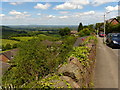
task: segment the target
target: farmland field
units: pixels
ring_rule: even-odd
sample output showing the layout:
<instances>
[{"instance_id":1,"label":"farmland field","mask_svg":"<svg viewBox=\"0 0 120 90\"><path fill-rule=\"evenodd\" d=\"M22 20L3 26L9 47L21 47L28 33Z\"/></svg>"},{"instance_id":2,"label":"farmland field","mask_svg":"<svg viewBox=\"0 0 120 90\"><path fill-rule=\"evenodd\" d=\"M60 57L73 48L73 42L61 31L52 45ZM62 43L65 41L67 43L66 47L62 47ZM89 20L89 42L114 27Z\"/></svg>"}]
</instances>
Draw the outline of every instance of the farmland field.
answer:
<instances>
[{"instance_id":1,"label":"farmland field","mask_svg":"<svg viewBox=\"0 0 120 90\"><path fill-rule=\"evenodd\" d=\"M11 44L12 45L20 42L18 41L5 39L0 39L1 42L2 40L2 45L6 46L4 45L9 44Z\"/></svg>"}]
</instances>

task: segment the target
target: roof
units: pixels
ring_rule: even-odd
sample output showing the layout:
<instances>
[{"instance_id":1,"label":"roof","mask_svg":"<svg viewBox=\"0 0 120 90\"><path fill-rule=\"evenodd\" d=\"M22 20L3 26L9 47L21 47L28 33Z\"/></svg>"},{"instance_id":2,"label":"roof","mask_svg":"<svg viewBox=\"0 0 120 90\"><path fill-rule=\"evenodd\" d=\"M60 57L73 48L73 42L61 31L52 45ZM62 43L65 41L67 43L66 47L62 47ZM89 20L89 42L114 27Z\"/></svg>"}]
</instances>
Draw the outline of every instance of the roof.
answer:
<instances>
[{"instance_id":1,"label":"roof","mask_svg":"<svg viewBox=\"0 0 120 90\"><path fill-rule=\"evenodd\" d=\"M10 66L8 63L2 62L0 60L0 64L2 65L0 68L3 70L0 70L0 72L2 75L6 72L4 71L7 71Z\"/></svg>"},{"instance_id":2,"label":"roof","mask_svg":"<svg viewBox=\"0 0 120 90\"><path fill-rule=\"evenodd\" d=\"M5 62L9 61L9 57L8 59L5 55L1 54L0 53L0 58L1 56L0 61Z\"/></svg>"},{"instance_id":3,"label":"roof","mask_svg":"<svg viewBox=\"0 0 120 90\"><path fill-rule=\"evenodd\" d=\"M43 42L42 40L42 43L48 46L51 46L53 44L58 44L59 45L63 43L62 41L58 41L54 42L48 40L44 40Z\"/></svg>"},{"instance_id":4,"label":"roof","mask_svg":"<svg viewBox=\"0 0 120 90\"><path fill-rule=\"evenodd\" d=\"M18 48L17 49L13 49L9 51L3 52L3 53L0 53L0 55L5 55L3 56L4 58L1 59L5 59L8 58L8 60L10 60L13 59L14 56L17 54L18 51ZM4 60L1 60L4 61ZM7 57L5 58L5 57Z\"/></svg>"},{"instance_id":5,"label":"roof","mask_svg":"<svg viewBox=\"0 0 120 90\"><path fill-rule=\"evenodd\" d=\"M115 20L119 23L119 22L116 18L112 18L106 21L108 23L112 23L114 19Z\"/></svg>"},{"instance_id":6,"label":"roof","mask_svg":"<svg viewBox=\"0 0 120 90\"><path fill-rule=\"evenodd\" d=\"M72 31L69 33L74 34L78 33L78 31Z\"/></svg>"}]
</instances>

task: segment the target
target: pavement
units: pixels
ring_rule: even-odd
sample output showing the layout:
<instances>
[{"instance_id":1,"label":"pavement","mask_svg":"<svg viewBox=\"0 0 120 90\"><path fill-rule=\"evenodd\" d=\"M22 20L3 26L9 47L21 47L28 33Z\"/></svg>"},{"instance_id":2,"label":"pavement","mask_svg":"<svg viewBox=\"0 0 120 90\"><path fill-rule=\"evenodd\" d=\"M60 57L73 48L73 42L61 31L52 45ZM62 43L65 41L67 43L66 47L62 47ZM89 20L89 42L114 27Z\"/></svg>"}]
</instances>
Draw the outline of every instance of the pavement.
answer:
<instances>
[{"instance_id":1,"label":"pavement","mask_svg":"<svg viewBox=\"0 0 120 90\"><path fill-rule=\"evenodd\" d=\"M118 88L119 84L118 86L118 64L119 51L120 53L119 49L113 49L109 47L104 44L103 43L103 38L98 37L97 51L96 60L95 76L94 80L95 82L95 88Z\"/></svg>"},{"instance_id":2,"label":"pavement","mask_svg":"<svg viewBox=\"0 0 120 90\"><path fill-rule=\"evenodd\" d=\"M84 36L86 37L78 37L76 41L73 46L76 47L77 47L84 42L83 41L82 39L84 39L88 37L89 36Z\"/></svg>"}]
</instances>

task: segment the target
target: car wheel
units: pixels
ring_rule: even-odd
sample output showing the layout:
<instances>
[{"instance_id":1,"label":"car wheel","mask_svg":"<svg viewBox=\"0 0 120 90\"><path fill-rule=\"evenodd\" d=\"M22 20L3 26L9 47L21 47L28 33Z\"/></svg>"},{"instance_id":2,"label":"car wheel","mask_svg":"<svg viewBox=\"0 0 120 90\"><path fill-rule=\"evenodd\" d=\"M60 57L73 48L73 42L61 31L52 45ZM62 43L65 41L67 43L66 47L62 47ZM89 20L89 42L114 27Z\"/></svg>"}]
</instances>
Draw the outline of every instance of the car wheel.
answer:
<instances>
[{"instance_id":1,"label":"car wheel","mask_svg":"<svg viewBox=\"0 0 120 90\"><path fill-rule=\"evenodd\" d=\"M110 45L111 48L115 47L114 46L113 42L111 42Z\"/></svg>"}]
</instances>

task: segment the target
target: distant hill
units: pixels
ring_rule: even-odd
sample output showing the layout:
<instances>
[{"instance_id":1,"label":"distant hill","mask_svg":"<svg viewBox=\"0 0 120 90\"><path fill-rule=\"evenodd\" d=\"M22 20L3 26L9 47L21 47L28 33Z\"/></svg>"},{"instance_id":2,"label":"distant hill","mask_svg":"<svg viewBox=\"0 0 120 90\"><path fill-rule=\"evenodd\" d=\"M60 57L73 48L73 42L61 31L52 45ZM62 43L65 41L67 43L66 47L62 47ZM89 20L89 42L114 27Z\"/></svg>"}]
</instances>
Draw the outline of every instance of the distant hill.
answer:
<instances>
[{"instance_id":1,"label":"distant hill","mask_svg":"<svg viewBox=\"0 0 120 90\"><path fill-rule=\"evenodd\" d=\"M21 31L11 28L7 26L0 26L0 28L3 28L1 29L0 30L2 30L2 38L8 38L12 36L14 36L20 34L26 34L28 32L24 31Z\"/></svg>"}]
</instances>

